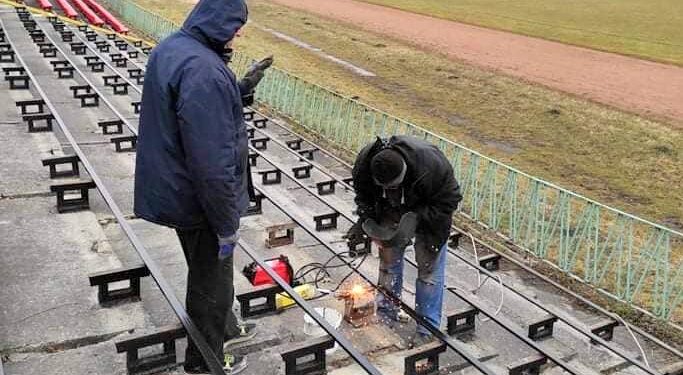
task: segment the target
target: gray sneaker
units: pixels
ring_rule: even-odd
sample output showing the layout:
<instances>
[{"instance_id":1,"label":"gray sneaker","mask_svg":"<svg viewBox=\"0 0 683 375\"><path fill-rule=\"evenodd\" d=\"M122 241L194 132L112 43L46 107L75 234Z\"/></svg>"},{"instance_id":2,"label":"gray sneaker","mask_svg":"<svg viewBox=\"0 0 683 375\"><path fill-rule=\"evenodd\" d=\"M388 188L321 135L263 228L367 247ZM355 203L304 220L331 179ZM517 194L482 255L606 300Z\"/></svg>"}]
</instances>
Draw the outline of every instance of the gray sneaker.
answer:
<instances>
[{"instance_id":1,"label":"gray sneaker","mask_svg":"<svg viewBox=\"0 0 683 375\"><path fill-rule=\"evenodd\" d=\"M224 347L223 345L224 350L231 346L248 341L252 339L256 336L257 331L256 330L256 324L252 323L242 323L238 325L239 333L238 335L224 341Z\"/></svg>"},{"instance_id":2,"label":"gray sneaker","mask_svg":"<svg viewBox=\"0 0 683 375\"><path fill-rule=\"evenodd\" d=\"M227 375L232 375L239 374L247 368L247 356L240 356L226 353L224 357L225 363L226 363L223 369Z\"/></svg>"}]
</instances>

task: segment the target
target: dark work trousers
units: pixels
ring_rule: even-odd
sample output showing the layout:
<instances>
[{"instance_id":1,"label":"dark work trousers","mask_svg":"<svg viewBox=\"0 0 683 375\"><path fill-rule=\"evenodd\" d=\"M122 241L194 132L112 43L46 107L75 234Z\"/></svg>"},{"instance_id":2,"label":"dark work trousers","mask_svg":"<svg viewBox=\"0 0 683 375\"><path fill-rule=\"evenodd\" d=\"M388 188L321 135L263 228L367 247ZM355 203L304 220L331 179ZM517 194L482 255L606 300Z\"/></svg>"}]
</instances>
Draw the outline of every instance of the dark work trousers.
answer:
<instances>
[{"instance_id":1,"label":"dark work trousers","mask_svg":"<svg viewBox=\"0 0 683 375\"><path fill-rule=\"evenodd\" d=\"M233 256L220 261L218 257L219 246L216 234L208 228L189 230L176 230L188 265L186 301L187 312L219 359L223 361L223 340L238 335L237 320L232 310L232 305L234 296L233 273ZM192 341L188 339L188 346L186 351L185 366L189 368L200 366L205 367L205 363L199 351Z\"/></svg>"}]
</instances>

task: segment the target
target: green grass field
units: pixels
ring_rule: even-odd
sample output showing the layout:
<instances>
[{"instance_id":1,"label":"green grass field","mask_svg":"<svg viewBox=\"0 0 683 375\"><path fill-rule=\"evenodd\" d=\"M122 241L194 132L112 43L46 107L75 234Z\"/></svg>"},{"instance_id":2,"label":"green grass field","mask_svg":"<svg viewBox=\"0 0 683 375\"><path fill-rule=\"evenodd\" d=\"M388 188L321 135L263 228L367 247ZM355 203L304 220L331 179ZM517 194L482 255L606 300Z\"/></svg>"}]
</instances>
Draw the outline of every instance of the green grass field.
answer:
<instances>
[{"instance_id":1,"label":"green grass field","mask_svg":"<svg viewBox=\"0 0 683 375\"><path fill-rule=\"evenodd\" d=\"M393 7L419 13L458 21L592 48L650 59L679 65L683 65L683 1L677 0L520 0L511 1L491 0L361 0L366 2Z\"/></svg>"}]
</instances>

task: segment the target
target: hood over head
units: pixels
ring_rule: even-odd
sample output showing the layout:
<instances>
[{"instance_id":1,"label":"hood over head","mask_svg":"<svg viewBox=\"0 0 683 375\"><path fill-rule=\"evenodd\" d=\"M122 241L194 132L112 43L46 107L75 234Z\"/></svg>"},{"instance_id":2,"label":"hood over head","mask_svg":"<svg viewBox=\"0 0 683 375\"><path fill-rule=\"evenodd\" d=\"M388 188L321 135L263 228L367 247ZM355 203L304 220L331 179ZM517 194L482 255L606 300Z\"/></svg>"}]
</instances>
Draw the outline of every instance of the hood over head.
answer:
<instances>
[{"instance_id":1,"label":"hood over head","mask_svg":"<svg viewBox=\"0 0 683 375\"><path fill-rule=\"evenodd\" d=\"M238 30L247 22L247 18L248 12L245 0L200 0L189 15L183 25L183 30L205 43L211 48L219 53L223 52L225 44L229 41L233 39Z\"/></svg>"}]
</instances>

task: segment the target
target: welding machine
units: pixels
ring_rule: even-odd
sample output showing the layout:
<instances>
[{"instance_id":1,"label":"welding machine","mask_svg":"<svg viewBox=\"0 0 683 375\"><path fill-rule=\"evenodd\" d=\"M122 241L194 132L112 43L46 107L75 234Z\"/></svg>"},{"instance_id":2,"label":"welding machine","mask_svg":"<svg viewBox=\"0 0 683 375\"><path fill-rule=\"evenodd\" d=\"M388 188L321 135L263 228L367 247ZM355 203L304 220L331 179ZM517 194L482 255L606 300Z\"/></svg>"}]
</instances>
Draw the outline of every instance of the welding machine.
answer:
<instances>
[{"instance_id":1,"label":"welding machine","mask_svg":"<svg viewBox=\"0 0 683 375\"><path fill-rule=\"evenodd\" d=\"M255 262L253 262L244 267L242 274L248 279L253 286L270 285L275 285L276 283L265 271L264 269ZM291 286L293 282L293 269L287 257L281 254L279 257L265 260L266 264L270 267L286 282Z\"/></svg>"}]
</instances>

